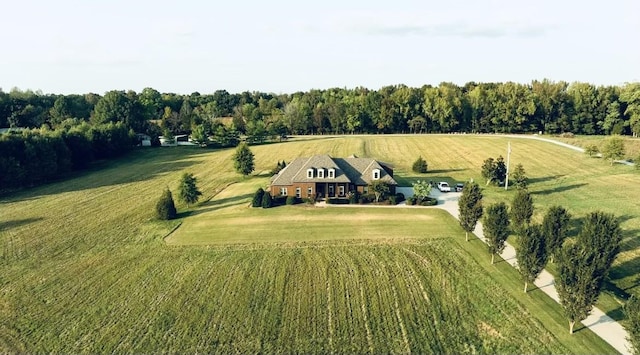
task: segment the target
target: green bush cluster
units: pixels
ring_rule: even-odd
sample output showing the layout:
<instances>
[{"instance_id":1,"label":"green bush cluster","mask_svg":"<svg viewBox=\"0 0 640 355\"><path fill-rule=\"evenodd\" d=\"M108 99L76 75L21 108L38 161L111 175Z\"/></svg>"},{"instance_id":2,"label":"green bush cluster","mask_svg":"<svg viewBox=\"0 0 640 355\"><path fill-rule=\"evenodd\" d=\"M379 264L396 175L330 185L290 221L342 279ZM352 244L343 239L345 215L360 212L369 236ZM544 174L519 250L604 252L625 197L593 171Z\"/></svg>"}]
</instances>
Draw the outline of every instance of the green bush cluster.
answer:
<instances>
[{"instance_id":1,"label":"green bush cluster","mask_svg":"<svg viewBox=\"0 0 640 355\"><path fill-rule=\"evenodd\" d=\"M286 205L293 205L299 203L299 199L297 197L293 196L288 196L286 199Z\"/></svg>"},{"instance_id":2,"label":"green bush cluster","mask_svg":"<svg viewBox=\"0 0 640 355\"><path fill-rule=\"evenodd\" d=\"M414 195L406 199L406 204L409 205L431 206L437 205L437 199L430 197L422 198L424 199L416 198Z\"/></svg>"},{"instance_id":3,"label":"green bush cluster","mask_svg":"<svg viewBox=\"0 0 640 355\"><path fill-rule=\"evenodd\" d=\"M263 195L264 197L265 192L262 188L258 188L258 189L255 193L252 200L252 207L262 207Z\"/></svg>"}]
</instances>

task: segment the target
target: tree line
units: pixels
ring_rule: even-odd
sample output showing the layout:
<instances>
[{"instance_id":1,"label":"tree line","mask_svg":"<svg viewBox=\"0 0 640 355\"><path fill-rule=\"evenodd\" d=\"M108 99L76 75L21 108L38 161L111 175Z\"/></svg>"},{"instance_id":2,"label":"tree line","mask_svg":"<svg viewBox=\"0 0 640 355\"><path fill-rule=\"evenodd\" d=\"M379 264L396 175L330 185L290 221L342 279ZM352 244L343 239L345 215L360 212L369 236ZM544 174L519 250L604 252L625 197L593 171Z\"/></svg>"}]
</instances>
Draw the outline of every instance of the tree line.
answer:
<instances>
[{"instance_id":1,"label":"tree line","mask_svg":"<svg viewBox=\"0 0 640 355\"><path fill-rule=\"evenodd\" d=\"M132 130L121 122L92 125L85 123L68 128L64 128L56 130L38 129L27 130L0 135L0 190L23 187L33 186L57 179L73 171L85 169L95 160L115 158L129 151L135 144L136 138Z\"/></svg>"},{"instance_id":2,"label":"tree line","mask_svg":"<svg viewBox=\"0 0 640 355\"><path fill-rule=\"evenodd\" d=\"M402 85L386 86L376 90L359 87L353 89L339 88L282 94L251 92L232 94L220 89L212 94L193 93L188 95L159 92L152 88L145 88L139 93L132 91L110 91L104 94L65 95L45 94L14 89L7 93L0 91L0 127L40 127L44 125L54 129L72 118L97 124L122 122L137 133L148 133L152 135L190 133L203 124L212 125L220 117L231 117L234 130L252 137L289 134L400 133L445 133L458 132L481 133L522 133L533 132L556 133L637 135L640 131L640 83L629 83L619 86L597 86L587 83L552 82L546 79L525 84L511 82L499 83L468 83L463 86L444 82L437 86L425 85L419 88Z\"/></svg>"}]
</instances>

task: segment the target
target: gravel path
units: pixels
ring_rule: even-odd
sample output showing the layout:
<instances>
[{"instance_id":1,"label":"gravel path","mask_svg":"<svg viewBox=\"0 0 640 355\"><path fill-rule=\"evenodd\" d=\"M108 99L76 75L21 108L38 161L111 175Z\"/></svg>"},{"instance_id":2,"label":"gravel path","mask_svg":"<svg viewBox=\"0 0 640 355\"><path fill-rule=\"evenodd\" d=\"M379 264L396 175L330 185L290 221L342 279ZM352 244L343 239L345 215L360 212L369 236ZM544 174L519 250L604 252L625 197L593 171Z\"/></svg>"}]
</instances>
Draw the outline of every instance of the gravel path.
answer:
<instances>
[{"instance_id":1,"label":"gravel path","mask_svg":"<svg viewBox=\"0 0 640 355\"><path fill-rule=\"evenodd\" d=\"M612 346L618 351L623 354L631 354L630 344L627 340L628 334L624 328L617 322L596 307L594 307L589 317L588 317L581 323ZM459 218L458 204L458 200L460 193L441 193L435 188L431 195L439 200L437 207L445 210L457 219ZM537 279L534 284L553 299L559 303L559 297L555 285L553 276L544 269ZM515 248L507 242L501 257L512 266L516 267L517 261ZM482 241L486 242L482 229L482 225L479 221L473 233Z\"/></svg>"}]
</instances>

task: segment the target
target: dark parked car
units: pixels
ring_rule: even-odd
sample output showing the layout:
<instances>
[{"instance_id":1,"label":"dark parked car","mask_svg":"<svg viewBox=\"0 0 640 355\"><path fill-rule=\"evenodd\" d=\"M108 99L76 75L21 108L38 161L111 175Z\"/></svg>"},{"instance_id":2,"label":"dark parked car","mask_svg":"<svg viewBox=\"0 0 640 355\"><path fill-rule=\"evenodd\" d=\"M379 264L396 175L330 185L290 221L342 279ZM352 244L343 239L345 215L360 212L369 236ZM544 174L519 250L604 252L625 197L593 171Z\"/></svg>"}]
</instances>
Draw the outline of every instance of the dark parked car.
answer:
<instances>
[{"instance_id":1,"label":"dark parked car","mask_svg":"<svg viewBox=\"0 0 640 355\"><path fill-rule=\"evenodd\" d=\"M463 190L464 184L460 183L457 183L455 186L455 191L457 192L461 192Z\"/></svg>"}]
</instances>

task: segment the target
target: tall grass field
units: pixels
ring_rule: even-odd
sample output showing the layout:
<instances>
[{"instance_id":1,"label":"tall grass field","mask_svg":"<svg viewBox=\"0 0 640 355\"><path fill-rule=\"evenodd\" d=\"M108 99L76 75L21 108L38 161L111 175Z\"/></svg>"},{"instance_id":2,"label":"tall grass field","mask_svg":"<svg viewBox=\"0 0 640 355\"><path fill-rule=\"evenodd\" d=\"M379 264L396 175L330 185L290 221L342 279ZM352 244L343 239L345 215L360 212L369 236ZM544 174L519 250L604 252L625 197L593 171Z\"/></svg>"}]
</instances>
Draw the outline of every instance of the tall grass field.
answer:
<instances>
[{"instance_id":1,"label":"tall grass field","mask_svg":"<svg viewBox=\"0 0 640 355\"><path fill-rule=\"evenodd\" d=\"M68 180L0 197L0 352L17 353L295 353L616 353L613 349L584 326L570 336L560 306L537 289L524 295L518 273L503 261L491 266L486 248L479 240L464 242L464 232L450 215L434 208L323 208L299 205L257 210L247 207L255 190L268 185L270 171L278 161L317 154L370 157L392 164L398 181L405 186L418 179L455 181L481 180L480 167L486 157L506 156L507 141L512 141L511 165L524 164L536 205L535 219L540 219L548 205L563 204L574 215L576 231L584 214L597 208L614 213L621 219L625 237L621 253L613 267L608 288L598 305L615 318L622 319L620 304L630 294L640 295L640 254L637 236L640 225L640 176L632 167L610 164L553 144L529 139L463 135L316 137L251 147L256 157L256 172L247 178L233 172L233 150L211 150L188 147L145 149ZM177 196L178 181L183 172L193 172L203 193L201 203L190 208L178 202L179 219L167 222L156 221L153 207L166 186ZM510 200L514 191L484 186L485 204ZM413 174L410 167L419 154L429 162L429 173Z\"/></svg>"}]
</instances>

